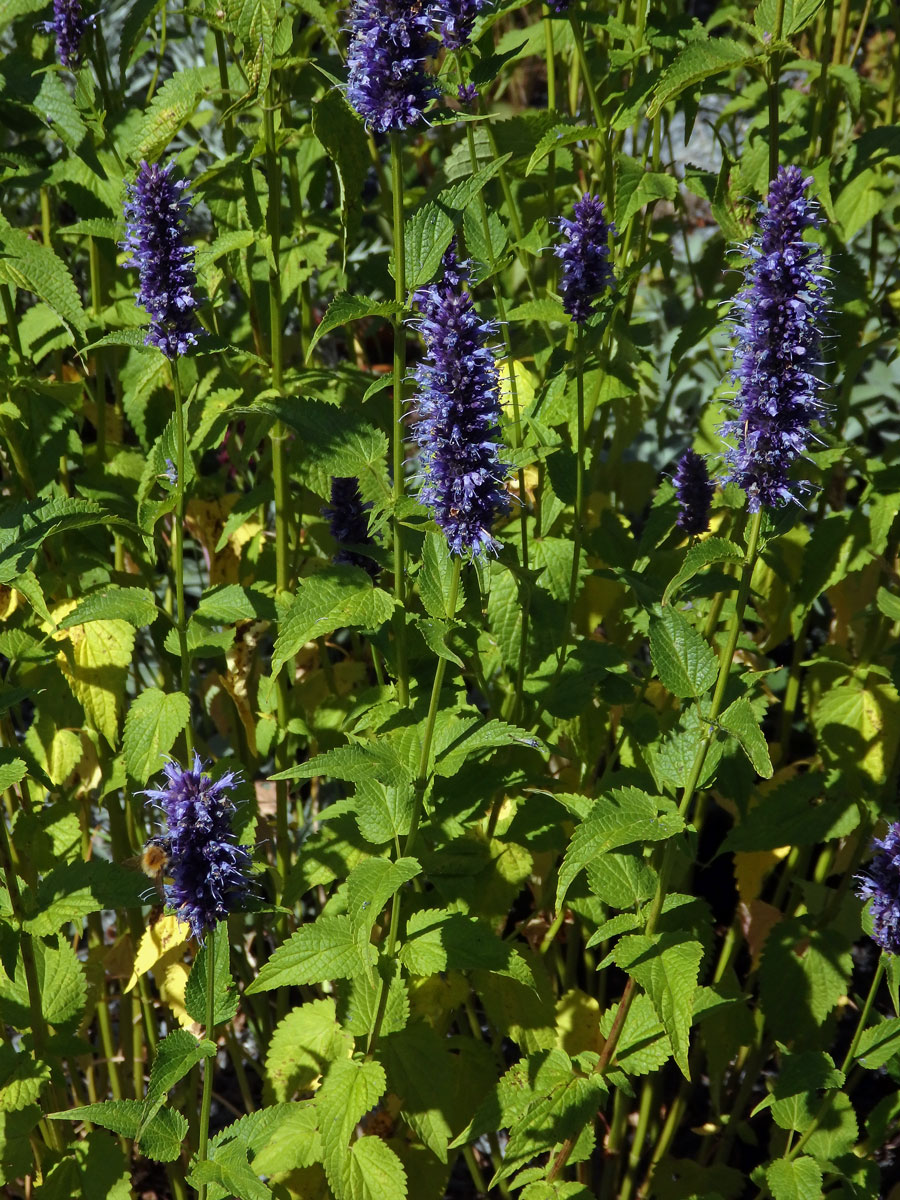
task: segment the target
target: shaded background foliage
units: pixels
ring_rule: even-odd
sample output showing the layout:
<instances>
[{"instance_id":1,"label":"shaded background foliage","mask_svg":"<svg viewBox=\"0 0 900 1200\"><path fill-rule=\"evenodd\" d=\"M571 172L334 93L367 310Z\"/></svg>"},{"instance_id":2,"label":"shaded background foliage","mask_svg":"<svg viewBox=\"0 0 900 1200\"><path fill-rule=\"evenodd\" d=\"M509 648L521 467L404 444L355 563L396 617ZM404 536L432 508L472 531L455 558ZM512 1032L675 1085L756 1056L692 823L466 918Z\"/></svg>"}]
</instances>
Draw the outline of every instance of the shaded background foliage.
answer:
<instances>
[{"instance_id":1,"label":"shaded background foliage","mask_svg":"<svg viewBox=\"0 0 900 1200\"><path fill-rule=\"evenodd\" d=\"M47 5L8 0L0 12L0 636L4 891L0 892L0 1169L10 1196L409 1197L790 1197L890 1195L897 1182L898 972L892 956L879 959L855 885L873 836L896 816L900 698L898 694L898 211L900 27L890 0L763 0L762 4L498 3L483 8L461 52L432 39L425 86L440 96L423 121L397 135L364 125L347 100L349 15L329 0L113 3L101 9L61 69ZM778 163L799 165L824 218L818 234L832 288L823 349L827 420L796 475L813 486L803 501L748 522L744 493L724 479L722 422L734 417L729 305L742 285L742 254ZM456 567L419 491L421 466L410 443L416 377L429 379L411 293L437 283L452 238L468 261L476 320L494 323L510 510L493 524L499 555ZM186 936L131 861L160 823L143 794L170 753L184 766L193 745L236 805L232 834L255 851L248 901L200 945ZM190 181L199 346L171 362L144 341L147 320L124 256L126 190L144 159ZM615 286L577 333L560 298L560 224L587 191L604 201ZM672 481L687 449L706 455L715 483L709 531L685 538Z\"/></svg>"}]
</instances>

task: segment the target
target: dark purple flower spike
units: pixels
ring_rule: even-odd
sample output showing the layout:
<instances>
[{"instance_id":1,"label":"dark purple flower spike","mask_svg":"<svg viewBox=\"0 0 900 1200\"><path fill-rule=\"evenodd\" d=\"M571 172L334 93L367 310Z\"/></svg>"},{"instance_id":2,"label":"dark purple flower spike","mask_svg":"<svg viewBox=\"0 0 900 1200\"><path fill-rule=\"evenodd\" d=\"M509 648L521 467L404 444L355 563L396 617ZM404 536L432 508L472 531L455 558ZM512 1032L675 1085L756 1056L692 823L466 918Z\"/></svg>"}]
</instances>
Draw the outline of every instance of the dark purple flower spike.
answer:
<instances>
[{"instance_id":1,"label":"dark purple flower spike","mask_svg":"<svg viewBox=\"0 0 900 1200\"><path fill-rule=\"evenodd\" d=\"M709 511L714 490L714 485L710 479L705 458L690 448L685 451L680 460L673 479L676 495L680 508L677 525L689 535L697 535L707 531L709 527Z\"/></svg>"},{"instance_id":2,"label":"dark purple flower spike","mask_svg":"<svg viewBox=\"0 0 900 1200\"><path fill-rule=\"evenodd\" d=\"M334 558L334 562L358 566L374 577L381 571L379 565L372 558L346 547L374 545L373 539L369 536L367 512L372 504L363 503L357 477L331 477L331 504L322 509L322 515L329 519L331 535L340 548Z\"/></svg>"},{"instance_id":3,"label":"dark purple flower spike","mask_svg":"<svg viewBox=\"0 0 900 1200\"><path fill-rule=\"evenodd\" d=\"M480 319L464 286L468 273L465 265L458 263L453 243L443 257L443 280L421 289L414 295L422 317L417 323L425 342L426 357L416 368L416 439L420 447L423 479L419 500L430 508L453 554L478 556L499 548L490 530L497 515L508 511L509 500L503 484L510 470L499 458L500 391L497 363L489 342L495 331L494 323Z\"/></svg>"},{"instance_id":4,"label":"dark purple flower spike","mask_svg":"<svg viewBox=\"0 0 900 1200\"><path fill-rule=\"evenodd\" d=\"M61 65L74 70L82 65L81 43L86 32L93 27L96 17L92 15L85 15L79 0L53 0L53 20L40 23L40 28L56 37L58 59Z\"/></svg>"},{"instance_id":5,"label":"dark purple flower spike","mask_svg":"<svg viewBox=\"0 0 900 1200\"><path fill-rule=\"evenodd\" d=\"M194 752L192 769L184 769L172 760L164 768L167 784L162 789L147 789L144 794L160 804L165 815L170 854L168 870L173 880L166 887L166 899L180 920L190 924L194 936L200 940L231 912L238 909L249 893L250 847L237 844L231 828L231 819L236 809L229 795L239 779L235 772L228 771L215 781L204 770L199 756Z\"/></svg>"},{"instance_id":6,"label":"dark purple flower spike","mask_svg":"<svg viewBox=\"0 0 900 1200\"><path fill-rule=\"evenodd\" d=\"M900 821L891 825L883 839L874 839L872 847L876 852L866 871L857 877L858 886L857 893L862 900L871 900L871 913L873 921L873 940L890 954L900 954Z\"/></svg>"},{"instance_id":7,"label":"dark purple flower spike","mask_svg":"<svg viewBox=\"0 0 900 1200\"><path fill-rule=\"evenodd\" d=\"M413 127L421 121L426 105L439 94L425 72L424 61L439 50L439 43L430 36L433 26L431 13L426 5L412 5L406 0L355 0L350 11L350 43L348 51L348 101L368 125L381 133Z\"/></svg>"},{"instance_id":8,"label":"dark purple flower spike","mask_svg":"<svg viewBox=\"0 0 900 1200\"><path fill-rule=\"evenodd\" d=\"M197 343L197 328L193 313L200 303L195 294L194 250L185 241L184 224L191 202L186 192L188 181L171 179L174 162L162 167L141 162L135 183L128 186L128 200L125 207L126 239L122 246L130 253L125 265L137 266L141 282L135 301L149 312L152 321L144 342L158 347L170 360L184 354Z\"/></svg>"},{"instance_id":9,"label":"dark purple flower spike","mask_svg":"<svg viewBox=\"0 0 900 1200\"><path fill-rule=\"evenodd\" d=\"M452 51L463 49L470 43L475 22L480 13L488 6L488 0L437 0L429 5L429 10L439 36L445 48Z\"/></svg>"},{"instance_id":10,"label":"dark purple flower spike","mask_svg":"<svg viewBox=\"0 0 900 1200\"><path fill-rule=\"evenodd\" d=\"M564 263L560 291L564 309L578 325L585 323L592 314L595 302L605 290L614 284L614 276L609 261L609 239L616 229L604 219L604 203L594 196L586 193L574 206L574 219L560 218L559 226L564 235L565 241L554 249L554 254Z\"/></svg>"},{"instance_id":11,"label":"dark purple flower spike","mask_svg":"<svg viewBox=\"0 0 900 1200\"><path fill-rule=\"evenodd\" d=\"M745 286L734 302L737 337L734 378L739 384L740 418L724 423L723 434L737 438L737 447L727 452L731 480L747 492L749 510L784 505L798 498L810 485L789 481L789 469L814 440L811 423L824 417L827 408L820 398L823 385L819 378L821 338L830 296L830 285L824 273L824 253L818 244L804 240L804 231L819 225L818 206L803 193L811 182L798 167L781 167L761 210L760 231L745 249L751 260L745 270Z\"/></svg>"}]
</instances>

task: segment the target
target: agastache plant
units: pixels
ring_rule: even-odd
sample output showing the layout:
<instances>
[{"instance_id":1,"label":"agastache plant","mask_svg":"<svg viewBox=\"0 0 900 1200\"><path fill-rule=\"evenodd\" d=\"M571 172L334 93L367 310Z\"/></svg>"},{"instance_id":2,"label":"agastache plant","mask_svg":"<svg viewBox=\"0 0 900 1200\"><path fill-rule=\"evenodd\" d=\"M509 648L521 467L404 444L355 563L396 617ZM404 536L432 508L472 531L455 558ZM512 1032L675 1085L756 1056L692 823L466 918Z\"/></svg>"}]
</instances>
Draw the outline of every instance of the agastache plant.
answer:
<instances>
[{"instance_id":1,"label":"agastache plant","mask_svg":"<svg viewBox=\"0 0 900 1200\"><path fill-rule=\"evenodd\" d=\"M173 760L164 766L166 787L147 789L143 794L160 804L166 819L165 836L169 852L168 871L173 881L165 889L166 900L180 920L190 925L194 937L200 940L231 912L239 908L249 892L250 847L237 844L230 821L236 809L230 795L240 778L235 772L227 771L217 780L213 780L195 751L191 768L183 768Z\"/></svg>"},{"instance_id":2,"label":"agastache plant","mask_svg":"<svg viewBox=\"0 0 900 1200\"><path fill-rule=\"evenodd\" d=\"M452 51L463 49L470 43L476 19L488 5L488 0L442 0L430 6L430 12L438 34L445 48Z\"/></svg>"},{"instance_id":3,"label":"agastache plant","mask_svg":"<svg viewBox=\"0 0 900 1200\"><path fill-rule=\"evenodd\" d=\"M723 434L737 438L737 445L727 453L731 479L747 492L749 511L782 505L798 499L811 485L789 480L790 468L815 439L811 423L823 418L827 409L820 396L823 386L819 378L821 337L831 289L824 272L824 252L818 244L804 240L805 230L819 226L818 205L804 194L811 181L798 167L780 167L761 212L759 232L746 247L750 260L745 270L745 285L734 302L734 317L737 328L734 377L739 383L740 416L723 424Z\"/></svg>"},{"instance_id":4,"label":"agastache plant","mask_svg":"<svg viewBox=\"0 0 900 1200\"><path fill-rule=\"evenodd\" d=\"M421 449L422 483L419 500L430 508L454 555L478 555L500 548L490 531L495 518L509 509L504 483L510 469L500 461L499 449L500 391L497 364L490 340L496 330L494 324L479 317L464 286L469 274L466 265L457 261L455 244L451 244L442 260L443 280L421 289L414 295L422 317L417 323L426 346L426 358L414 369L418 390L415 400L416 439Z\"/></svg>"},{"instance_id":5,"label":"agastache plant","mask_svg":"<svg viewBox=\"0 0 900 1200\"><path fill-rule=\"evenodd\" d=\"M874 839L872 846L876 853L866 869L857 879L857 894L862 900L872 900L870 908L873 924L872 937L884 950L892 954L900 954L900 821L890 825L884 839Z\"/></svg>"},{"instance_id":6,"label":"agastache plant","mask_svg":"<svg viewBox=\"0 0 900 1200\"><path fill-rule=\"evenodd\" d=\"M709 510L715 486L710 479L705 458L689 447L684 453L679 461L673 480L675 490L680 509L676 524L689 535L696 535L705 532L709 527Z\"/></svg>"},{"instance_id":7,"label":"agastache plant","mask_svg":"<svg viewBox=\"0 0 900 1200\"><path fill-rule=\"evenodd\" d=\"M372 505L363 502L357 477L332 477L331 483L330 504L322 509L322 513L329 521L331 534L339 548L333 560L336 564L346 564L360 567L374 577L380 572L380 567L372 558L347 547L375 545L369 534L367 513Z\"/></svg>"},{"instance_id":8,"label":"agastache plant","mask_svg":"<svg viewBox=\"0 0 900 1200\"><path fill-rule=\"evenodd\" d=\"M64 66L74 70L80 67L82 60L81 43L86 32L93 27L96 18L92 15L86 16L78 0L53 0L53 21L42 22L40 27L46 32L55 34L59 62Z\"/></svg>"},{"instance_id":9,"label":"agastache plant","mask_svg":"<svg viewBox=\"0 0 900 1200\"><path fill-rule=\"evenodd\" d=\"M554 254L562 261L563 269L560 290L564 310L576 324L584 324L593 313L596 301L606 289L613 285L614 277L609 261L609 238L616 233L614 226L605 220L603 201L590 194L585 194L574 206L573 219L559 218L559 226L564 236L564 242L554 249Z\"/></svg>"},{"instance_id":10,"label":"agastache plant","mask_svg":"<svg viewBox=\"0 0 900 1200\"><path fill-rule=\"evenodd\" d=\"M196 285L193 248L186 243L184 227L191 201L186 192L188 181L172 179L173 161L164 167L141 162L135 183L128 185L128 199L125 207L126 239L122 246L130 254L124 265L137 266L141 280L135 303L149 311L151 322L144 343L158 347L171 361L198 343L194 313L200 304L194 293Z\"/></svg>"},{"instance_id":11,"label":"agastache plant","mask_svg":"<svg viewBox=\"0 0 900 1200\"><path fill-rule=\"evenodd\" d=\"M421 121L428 102L439 94L424 69L424 61L438 50L438 42L431 37L432 17L426 6L399 0L355 0L350 13L350 42L347 59L349 68L347 96L350 103L368 125L380 133L413 127Z\"/></svg>"}]
</instances>

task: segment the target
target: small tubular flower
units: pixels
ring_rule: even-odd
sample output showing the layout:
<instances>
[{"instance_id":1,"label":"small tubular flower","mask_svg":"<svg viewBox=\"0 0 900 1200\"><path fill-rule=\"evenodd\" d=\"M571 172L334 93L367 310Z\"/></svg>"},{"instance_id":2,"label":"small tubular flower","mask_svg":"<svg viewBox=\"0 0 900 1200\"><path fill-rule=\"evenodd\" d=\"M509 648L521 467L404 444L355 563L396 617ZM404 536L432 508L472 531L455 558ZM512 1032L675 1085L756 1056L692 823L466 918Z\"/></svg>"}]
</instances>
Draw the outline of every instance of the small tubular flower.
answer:
<instances>
[{"instance_id":1,"label":"small tubular flower","mask_svg":"<svg viewBox=\"0 0 900 1200\"><path fill-rule=\"evenodd\" d=\"M430 508L453 554L477 556L500 548L490 532L496 516L509 510L509 501L503 484L510 470L499 458L500 389L496 358L488 342L495 330L494 323L480 319L464 286L468 276L467 268L458 263L453 243L443 257L444 279L419 290L415 296L421 315L418 325L425 343L426 357L414 370L417 385L415 435L421 450L423 480L419 500Z\"/></svg>"},{"instance_id":2,"label":"small tubular flower","mask_svg":"<svg viewBox=\"0 0 900 1200\"><path fill-rule=\"evenodd\" d=\"M431 37L432 17L426 5L406 0L355 0L350 12L350 43L348 51L348 101L369 126L382 133L416 126L422 118L426 104L439 94L424 69L424 61L438 50L438 42Z\"/></svg>"},{"instance_id":3,"label":"small tubular flower","mask_svg":"<svg viewBox=\"0 0 900 1200\"><path fill-rule=\"evenodd\" d=\"M810 485L789 481L789 470L814 439L810 424L825 415L826 407L819 396L823 387L819 377L821 336L830 297L830 285L824 273L824 255L820 245L803 240L805 230L819 225L818 206L803 193L811 182L797 167L780 167L761 212L759 233L746 248L750 261L745 270L745 285L734 303L737 342L733 377L739 385L740 418L724 423L722 432L737 439L737 447L728 451L729 477L747 492L749 511L756 512L762 505L776 507L797 499Z\"/></svg>"},{"instance_id":4,"label":"small tubular flower","mask_svg":"<svg viewBox=\"0 0 900 1200\"><path fill-rule=\"evenodd\" d=\"M372 504L363 503L357 477L331 477L331 504L322 509L322 515L328 519L332 536L340 548L333 561L338 564L342 563L360 567L374 577L380 572L380 567L372 558L347 547L374 545L373 539L369 536L367 513Z\"/></svg>"},{"instance_id":5,"label":"small tubular flower","mask_svg":"<svg viewBox=\"0 0 900 1200\"><path fill-rule=\"evenodd\" d=\"M876 852L866 871L857 877L857 895L864 900L871 900L871 913L873 921L873 940L890 954L900 954L900 821L891 825L883 839L874 839L872 847Z\"/></svg>"},{"instance_id":6,"label":"small tubular flower","mask_svg":"<svg viewBox=\"0 0 900 1200\"><path fill-rule=\"evenodd\" d=\"M676 495L680 508L677 525L689 535L695 535L705 532L709 527L709 511L714 490L714 485L710 479L705 458L690 447L685 451L680 460L673 479Z\"/></svg>"},{"instance_id":7,"label":"small tubular flower","mask_svg":"<svg viewBox=\"0 0 900 1200\"><path fill-rule=\"evenodd\" d=\"M586 322L593 312L594 303L605 290L614 284L614 276L609 261L609 237L615 234L615 227L604 219L604 203L591 194L585 194L574 206L574 219L560 218L559 225L566 240L554 249L554 254L564 263L560 291L564 309L578 325Z\"/></svg>"},{"instance_id":8,"label":"small tubular flower","mask_svg":"<svg viewBox=\"0 0 900 1200\"><path fill-rule=\"evenodd\" d=\"M53 0L53 21L42 22L40 27L46 32L55 34L59 62L64 66L74 70L80 67L82 61L81 42L86 32L94 26L95 16L84 15L81 3L77 0Z\"/></svg>"},{"instance_id":9,"label":"small tubular flower","mask_svg":"<svg viewBox=\"0 0 900 1200\"><path fill-rule=\"evenodd\" d=\"M162 167L141 162L135 183L128 185L128 199L125 206L126 239L122 246L130 255L125 264L138 267L140 280L136 303L147 309L152 320L144 343L156 346L170 359L185 354L190 347L197 344L196 323L192 313L200 304L195 295L194 251L185 241L184 224L190 205L187 180L174 180L170 177L174 162Z\"/></svg>"},{"instance_id":10,"label":"small tubular flower","mask_svg":"<svg viewBox=\"0 0 900 1200\"><path fill-rule=\"evenodd\" d=\"M174 760L165 765L166 787L147 790L144 794L160 804L165 815L169 854L168 872L173 880L166 887L166 899L180 920L190 924L194 936L199 940L218 923L238 908L249 892L250 847L237 844L230 824L235 808L229 794L239 779L231 770L214 782L198 756L194 753L192 769L183 769Z\"/></svg>"},{"instance_id":11,"label":"small tubular flower","mask_svg":"<svg viewBox=\"0 0 900 1200\"><path fill-rule=\"evenodd\" d=\"M479 15L488 5L488 0L439 0L430 5L430 12L440 38L445 48L452 51L461 49L469 45L476 20Z\"/></svg>"}]
</instances>

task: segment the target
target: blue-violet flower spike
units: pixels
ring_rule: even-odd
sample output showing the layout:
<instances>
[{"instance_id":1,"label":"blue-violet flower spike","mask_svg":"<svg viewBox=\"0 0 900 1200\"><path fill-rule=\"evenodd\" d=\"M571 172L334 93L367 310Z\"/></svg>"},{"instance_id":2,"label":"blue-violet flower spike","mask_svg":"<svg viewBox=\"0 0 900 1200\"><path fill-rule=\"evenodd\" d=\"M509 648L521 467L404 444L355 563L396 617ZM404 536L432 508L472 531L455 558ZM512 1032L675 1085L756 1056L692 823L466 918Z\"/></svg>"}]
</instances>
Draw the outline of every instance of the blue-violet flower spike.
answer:
<instances>
[{"instance_id":1,"label":"blue-violet flower spike","mask_svg":"<svg viewBox=\"0 0 900 1200\"><path fill-rule=\"evenodd\" d=\"M566 240L553 251L562 260L563 268L560 290L564 310L579 324L584 324L592 314L594 303L604 291L614 283L614 276L609 263L609 237L615 234L615 228L604 219L604 203L594 196L586 193L574 206L574 219L560 218L559 225Z\"/></svg>"},{"instance_id":2,"label":"blue-violet flower spike","mask_svg":"<svg viewBox=\"0 0 900 1200\"><path fill-rule=\"evenodd\" d=\"M190 924L194 936L200 940L231 912L239 908L249 891L250 847L238 845L231 828L231 818L236 809L229 796L239 776L229 770L215 781L204 770L199 756L195 752L192 769L183 769L172 760L164 768L167 784L162 789L148 789L144 794L159 802L164 812L170 857L167 870L173 881L166 886L166 899L180 920Z\"/></svg>"},{"instance_id":3,"label":"blue-violet flower spike","mask_svg":"<svg viewBox=\"0 0 900 1200\"><path fill-rule=\"evenodd\" d=\"M705 458L690 448L685 451L680 460L673 479L676 495L680 508L677 525L689 535L696 535L707 531L709 527L709 511L714 490L714 485L710 480Z\"/></svg>"},{"instance_id":4,"label":"blue-violet flower spike","mask_svg":"<svg viewBox=\"0 0 900 1200\"><path fill-rule=\"evenodd\" d=\"M357 477L331 477L331 504L322 509L322 515L329 519L331 535L340 548L333 561L337 564L347 564L360 567L374 577L380 572L380 567L372 558L347 547L373 545L373 539L369 536L367 512L371 507L371 503L363 503Z\"/></svg>"},{"instance_id":5,"label":"blue-violet flower spike","mask_svg":"<svg viewBox=\"0 0 900 1200\"><path fill-rule=\"evenodd\" d=\"M872 847L876 852L866 871L857 877L858 888L857 893L862 900L872 900L870 909L873 921L873 940L890 954L900 954L900 821L890 826L884 839L874 839Z\"/></svg>"},{"instance_id":6,"label":"blue-violet flower spike","mask_svg":"<svg viewBox=\"0 0 900 1200\"><path fill-rule=\"evenodd\" d=\"M412 5L406 0L355 0L350 13L350 43L348 51L348 101L368 125L381 133L416 126L421 121L426 104L439 94L424 70L424 60L439 50L439 43L431 35L432 17L425 5Z\"/></svg>"},{"instance_id":7,"label":"blue-violet flower spike","mask_svg":"<svg viewBox=\"0 0 900 1200\"><path fill-rule=\"evenodd\" d=\"M74 70L82 65L81 42L87 30L94 27L95 15L85 16L79 0L53 0L53 20L40 23L38 27L49 33L55 34L57 46L57 53L60 64Z\"/></svg>"},{"instance_id":8,"label":"blue-violet flower spike","mask_svg":"<svg viewBox=\"0 0 900 1200\"><path fill-rule=\"evenodd\" d=\"M751 260L745 270L745 286L734 301L737 343L733 376L739 387L740 418L724 423L722 432L737 439L737 447L728 452L729 478L747 492L749 511L789 503L811 485L789 481L789 469L814 439L811 422L824 418L826 407L819 396L823 386L815 371L820 367L821 336L830 295L830 285L824 273L823 248L802 238L807 228L819 226L818 205L803 193L811 182L798 167L780 167L761 212L760 231L745 249Z\"/></svg>"},{"instance_id":9,"label":"blue-violet flower spike","mask_svg":"<svg viewBox=\"0 0 900 1200\"><path fill-rule=\"evenodd\" d=\"M430 12L441 40L446 49L453 51L465 48L470 42L476 18L487 6L488 0L438 0L430 5Z\"/></svg>"},{"instance_id":10,"label":"blue-violet flower spike","mask_svg":"<svg viewBox=\"0 0 900 1200\"><path fill-rule=\"evenodd\" d=\"M172 180L173 162L163 167L142 162L135 183L128 186L128 199L125 207L126 239L122 245L130 255L125 264L138 267L140 280L136 303L148 310L152 321L144 343L156 346L170 359L186 353L197 341L196 322L192 313L200 304L195 295L194 250L185 242L184 223L191 203L185 192L188 180Z\"/></svg>"},{"instance_id":11,"label":"blue-violet flower spike","mask_svg":"<svg viewBox=\"0 0 900 1200\"><path fill-rule=\"evenodd\" d=\"M510 470L499 458L500 389L497 362L489 342L496 325L479 317L464 286L469 272L457 260L453 243L443 257L443 280L420 289L415 295L421 314L418 324L425 343L426 357L414 370L417 385L415 437L421 449L423 480L419 500L430 508L454 555L479 555L499 548L490 531L496 515L508 512L509 501L503 484Z\"/></svg>"}]
</instances>

